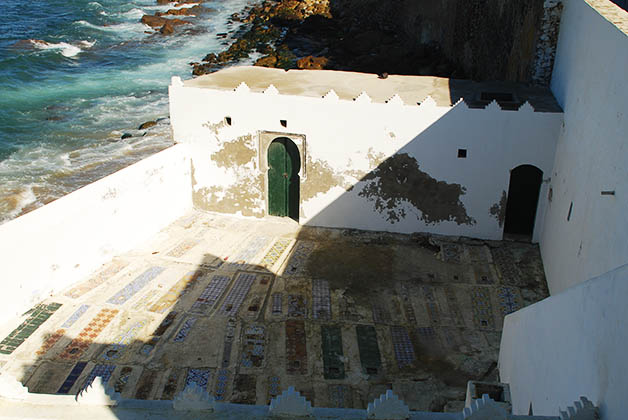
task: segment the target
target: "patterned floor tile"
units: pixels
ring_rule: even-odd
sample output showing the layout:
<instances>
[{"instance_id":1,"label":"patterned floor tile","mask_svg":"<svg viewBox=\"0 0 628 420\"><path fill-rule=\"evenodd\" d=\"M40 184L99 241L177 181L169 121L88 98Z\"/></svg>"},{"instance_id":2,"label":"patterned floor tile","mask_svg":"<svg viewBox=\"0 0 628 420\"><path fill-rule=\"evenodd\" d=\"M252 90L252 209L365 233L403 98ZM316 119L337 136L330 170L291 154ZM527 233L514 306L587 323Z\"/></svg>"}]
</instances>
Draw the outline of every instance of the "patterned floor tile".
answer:
<instances>
[{"instance_id":1,"label":"patterned floor tile","mask_svg":"<svg viewBox=\"0 0 628 420\"><path fill-rule=\"evenodd\" d=\"M312 302L313 318L320 320L331 320L331 299L329 285L326 280L316 279L312 279Z\"/></svg>"},{"instance_id":2,"label":"patterned floor tile","mask_svg":"<svg viewBox=\"0 0 628 420\"><path fill-rule=\"evenodd\" d=\"M249 326L244 330L243 344L241 356L241 366L247 368L255 368L262 367L264 359L265 337L265 330L263 326Z\"/></svg>"},{"instance_id":3,"label":"patterned floor tile","mask_svg":"<svg viewBox=\"0 0 628 420\"><path fill-rule=\"evenodd\" d=\"M395 356L400 369L404 368L413 364L416 361L414 348L411 341L408 333L405 327L397 326L391 326L391 334Z\"/></svg>"},{"instance_id":4,"label":"patterned floor tile","mask_svg":"<svg viewBox=\"0 0 628 420\"><path fill-rule=\"evenodd\" d=\"M55 332L46 338L40 348L35 354L40 357L46 354L65 334L65 329L60 329Z\"/></svg>"},{"instance_id":5,"label":"patterned floor tile","mask_svg":"<svg viewBox=\"0 0 628 420\"><path fill-rule=\"evenodd\" d=\"M112 374L116 367L115 365L97 364L92 370L82 385L81 390L87 389L93 382L96 377L102 377L102 383L106 386Z\"/></svg>"},{"instance_id":6,"label":"patterned floor tile","mask_svg":"<svg viewBox=\"0 0 628 420\"><path fill-rule=\"evenodd\" d=\"M268 381L267 404L270 404L270 401L274 398L281 394L281 380L279 376L270 376Z\"/></svg>"},{"instance_id":7,"label":"patterned floor tile","mask_svg":"<svg viewBox=\"0 0 628 420\"><path fill-rule=\"evenodd\" d=\"M287 365L286 369L289 374L295 374L306 375L308 370L307 363L307 351L305 325L304 321L300 320L288 320L285 325L286 333L286 359Z\"/></svg>"},{"instance_id":8,"label":"patterned floor tile","mask_svg":"<svg viewBox=\"0 0 628 420\"><path fill-rule=\"evenodd\" d=\"M328 385L329 399L329 408L353 408L352 395L352 391L351 386L347 385L340 384Z\"/></svg>"},{"instance_id":9,"label":"patterned floor tile","mask_svg":"<svg viewBox=\"0 0 628 420\"><path fill-rule=\"evenodd\" d=\"M476 287L471 291L471 295L473 311L473 317L476 327L482 329L494 329L495 326L493 310L490 298L490 292L488 287Z\"/></svg>"},{"instance_id":10,"label":"patterned floor tile","mask_svg":"<svg viewBox=\"0 0 628 420\"><path fill-rule=\"evenodd\" d=\"M282 274L285 276L302 276L306 274L306 264L309 257L313 251L315 246L313 242L299 241L293 248L293 250L289 257Z\"/></svg>"},{"instance_id":11,"label":"patterned floor tile","mask_svg":"<svg viewBox=\"0 0 628 420\"><path fill-rule=\"evenodd\" d=\"M78 286L71 289L65 293L65 296L76 299L82 296L86 293L93 290L103 283L111 278L128 266L129 263L121 261L114 261L94 276L94 277Z\"/></svg>"},{"instance_id":12,"label":"patterned floor tile","mask_svg":"<svg viewBox=\"0 0 628 420\"><path fill-rule=\"evenodd\" d=\"M444 262L457 264L461 264L461 255L462 249L459 244L449 243L443 243L440 245L441 251L441 257Z\"/></svg>"},{"instance_id":13,"label":"patterned floor tile","mask_svg":"<svg viewBox=\"0 0 628 420\"><path fill-rule=\"evenodd\" d=\"M172 250L171 250L165 255L177 258L181 257L198 244L200 241L196 239L187 239L176 245Z\"/></svg>"},{"instance_id":14,"label":"patterned floor tile","mask_svg":"<svg viewBox=\"0 0 628 420\"><path fill-rule=\"evenodd\" d=\"M440 319L438 306L435 295L433 286L424 286L422 288L426 306L427 312L431 322L434 325L440 325Z\"/></svg>"},{"instance_id":15,"label":"patterned floor tile","mask_svg":"<svg viewBox=\"0 0 628 420\"><path fill-rule=\"evenodd\" d=\"M211 376L211 372L209 368L189 368L188 371L185 382L186 389L190 384L194 383L203 389L207 391L208 384Z\"/></svg>"},{"instance_id":16,"label":"patterned floor tile","mask_svg":"<svg viewBox=\"0 0 628 420\"><path fill-rule=\"evenodd\" d=\"M307 318L307 303L305 297L302 295L288 295L288 317L293 318Z\"/></svg>"},{"instance_id":17,"label":"patterned floor tile","mask_svg":"<svg viewBox=\"0 0 628 420\"><path fill-rule=\"evenodd\" d=\"M217 401L223 401L226 395L229 378L229 371L226 369L220 369L217 373L217 377L216 384L214 390L214 396Z\"/></svg>"},{"instance_id":18,"label":"patterned floor tile","mask_svg":"<svg viewBox=\"0 0 628 420\"><path fill-rule=\"evenodd\" d=\"M172 311L163 319L159 325L151 335L149 341L144 344L140 349L140 353L145 355L149 355L155 347L160 339L166 332L174 322L178 312Z\"/></svg>"},{"instance_id":19,"label":"patterned floor tile","mask_svg":"<svg viewBox=\"0 0 628 420\"><path fill-rule=\"evenodd\" d=\"M87 365L87 362L78 362L73 368L57 392L59 394L67 394L71 389L77 380L80 376Z\"/></svg>"},{"instance_id":20,"label":"patterned floor tile","mask_svg":"<svg viewBox=\"0 0 628 420\"><path fill-rule=\"evenodd\" d=\"M246 297L250 289L257 277L257 275L252 273L240 272L236 278L234 285L225 299L220 310L220 314L230 316L235 316Z\"/></svg>"},{"instance_id":21,"label":"patterned floor tile","mask_svg":"<svg viewBox=\"0 0 628 420\"><path fill-rule=\"evenodd\" d=\"M283 313L282 298L282 293L273 293L272 296L272 306L271 311L272 315L280 315Z\"/></svg>"},{"instance_id":22,"label":"patterned floor tile","mask_svg":"<svg viewBox=\"0 0 628 420\"><path fill-rule=\"evenodd\" d=\"M330 379L341 380L345 378L345 366L343 361L344 357L343 350L341 328L338 326L333 326L323 325L321 328L321 341L323 357L324 375L324 379Z\"/></svg>"},{"instance_id":23,"label":"patterned floor tile","mask_svg":"<svg viewBox=\"0 0 628 420\"><path fill-rule=\"evenodd\" d=\"M381 359L375 327L368 325L356 325L356 332L361 365L363 374L374 375L381 373Z\"/></svg>"},{"instance_id":24,"label":"patterned floor tile","mask_svg":"<svg viewBox=\"0 0 628 420\"><path fill-rule=\"evenodd\" d=\"M180 342L184 342L190 331L198 319L194 317L190 317L185 320L185 321L183 325L177 333L173 340L173 341L178 343Z\"/></svg>"},{"instance_id":25,"label":"patterned floor tile","mask_svg":"<svg viewBox=\"0 0 628 420\"><path fill-rule=\"evenodd\" d=\"M264 236L256 236L247 244L245 248L240 251L232 260L232 264L240 264L242 265L253 264L255 256L264 249L267 245L269 238Z\"/></svg>"},{"instance_id":26,"label":"patterned floor tile","mask_svg":"<svg viewBox=\"0 0 628 420\"><path fill-rule=\"evenodd\" d=\"M497 294L501 308L502 314L505 316L518 310L522 308L521 299L517 289L513 287L508 286L504 286L497 289Z\"/></svg>"},{"instance_id":27,"label":"patterned floor tile","mask_svg":"<svg viewBox=\"0 0 628 420\"><path fill-rule=\"evenodd\" d=\"M227 322L225 333L223 348L223 352L222 365L223 368L229 367L230 362L231 358L232 345L235 338L235 332L237 323L235 319L230 318Z\"/></svg>"},{"instance_id":28,"label":"patterned floor tile","mask_svg":"<svg viewBox=\"0 0 628 420\"><path fill-rule=\"evenodd\" d=\"M267 268L271 268L280 258L292 242L292 239L288 238L278 238L273 245L269 251L265 255L260 263L261 266Z\"/></svg>"},{"instance_id":29,"label":"patterned floor tile","mask_svg":"<svg viewBox=\"0 0 628 420\"><path fill-rule=\"evenodd\" d=\"M120 305L125 303L139 291L164 271L164 267L152 266L127 285L108 300L107 303L111 304Z\"/></svg>"},{"instance_id":30,"label":"patterned floor tile","mask_svg":"<svg viewBox=\"0 0 628 420\"><path fill-rule=\"evenodd\" d=\"M88 310L90 306L85 304L82 304L61 326L61 328L69 328Z\"/></svg>"},{"instance_id":31,"label":"patterned floor tile","mask_svg":"<svg viewBox=\"0 0 628 420\"><path fill-rule=\"evenodd\" d=\"M192 306L189 312L200 314L208 314L215 304L222 296L231 281L231 277L223 275L214 275L210 282Z\"/></svg>"},{"instance_id":32,"label":"patterned floor tile","mask_svg":"<svg viewBox=\"0 0 628 420\"><path fill-rule=\"evenodd\" d=\"M74 338L71 343L67 345L63 352L58 356L63 359L74 360L79 358L89 347L92 343L117 314L118 310L112 310L105 308L100 311L78 335L78 337Z\"/></svg>"},{"instance_id":33,"label":"patterned floor tile","mask_svg":"<svg viewBox=\"0 0 628 420\"><path fill-rule=\"evenodd\" d=\"M7 337L0 342L0 354L10 354L35 332L52 314L62 306L60 303L52 303L48 304L39 304L27 312L28 316L24 322L10 333Z\"/></svg>"},{"instance_id":34,"label":"patterned floor tile","mask_svg":"<svg viewBox=\"0 0 628 420\"><path fill-rule=\"evenodd\" d=\"M163 313L169 309L191 290L196 284L199 279L202 276L203 272L197 270L195 271L190 271L174 285L153 305L149 309L150 312Z\"/></svg>"},{"instance_id":35,"label":"patterned floor tile","mask_svg":"<svg viewBox=\"0 0 628 420\"><path fill-rule=\"evenodd\" d=\"M128 330L114 338L113 343L105 348L101 357L107 361L112 361L121 358L128 345L132 344L141 330L148 323L145 321L140 321L132 324Z\"/></svg>"}]
</instances>

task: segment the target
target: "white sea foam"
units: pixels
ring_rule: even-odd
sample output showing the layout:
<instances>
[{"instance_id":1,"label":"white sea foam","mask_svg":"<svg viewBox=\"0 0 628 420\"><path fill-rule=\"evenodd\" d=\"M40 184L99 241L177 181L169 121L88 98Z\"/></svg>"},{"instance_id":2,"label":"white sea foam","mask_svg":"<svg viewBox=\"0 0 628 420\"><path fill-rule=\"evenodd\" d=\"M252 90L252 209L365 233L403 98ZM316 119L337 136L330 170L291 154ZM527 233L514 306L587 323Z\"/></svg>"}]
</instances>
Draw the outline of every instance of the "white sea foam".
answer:
<instances>
[{"instance_id":1,"label":"white sea foam","mask_svg":"<svg viewBox=\"0 0 628 420\"><path fill-rule=\"evenodd\" d=\"M138 19L142 17L142 16L146 14L142 9L136 8L134 8L126 12L121 13L121 16L123 16L127 18Z\"/></svg>"},{"instance_id":2,"label":"white sea foam","mask_svg":"<svg viewBox=\"0 0 628 420\"><path fill-rule=\"evenodd\" d=\"M64 42L56 43L50 43L45 41L39 40L29 40L36 48L43 50L59 50L62 55L66 57L73 57L82 52L81 48Z\"/></svg>"}]
</instances>

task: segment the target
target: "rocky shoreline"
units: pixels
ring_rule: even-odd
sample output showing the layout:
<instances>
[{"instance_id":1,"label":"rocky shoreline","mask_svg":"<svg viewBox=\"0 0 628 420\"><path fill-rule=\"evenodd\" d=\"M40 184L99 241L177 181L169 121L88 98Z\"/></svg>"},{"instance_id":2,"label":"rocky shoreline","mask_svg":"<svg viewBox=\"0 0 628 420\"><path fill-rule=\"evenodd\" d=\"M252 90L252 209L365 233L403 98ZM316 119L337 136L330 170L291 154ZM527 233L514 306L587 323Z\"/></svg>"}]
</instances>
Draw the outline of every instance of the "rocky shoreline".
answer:
<instances>
[{"instance_id":1,"label":"rocky shoreline","mask_svg":"<svg viewBox=\"0 0 628 420\"><path fill-rule=\"evenodd\" d=\"M191 63L193 75L197 76L213 72L238 62L254 53L263 54L254 64L258 66L288 69L330 69L385 74L426 75L456 78L465 78L464 73L452 63L435 46L417 45L406 38L400 29L371 19L360 19L359 11L343 9L343 5L329 0L265 0L259 4L246 8L242 13L232 15L232 20L244 22L248 25L227 48L218 54L209 53L199 62ZM227 34L216 34L221 38Z\"/></svg>"}]
</instances>

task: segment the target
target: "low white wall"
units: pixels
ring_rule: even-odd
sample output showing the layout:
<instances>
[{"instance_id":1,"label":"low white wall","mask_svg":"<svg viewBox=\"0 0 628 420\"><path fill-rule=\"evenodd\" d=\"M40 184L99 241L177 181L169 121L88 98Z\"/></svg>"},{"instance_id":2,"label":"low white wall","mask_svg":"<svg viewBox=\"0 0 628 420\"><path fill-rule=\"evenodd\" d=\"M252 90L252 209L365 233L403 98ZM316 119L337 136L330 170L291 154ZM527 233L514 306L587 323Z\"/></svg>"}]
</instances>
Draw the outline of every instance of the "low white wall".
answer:
<instances>
[{"instance_id":1,"label":"low white wall","mask_svg":"<svg viewBox=\"0 0 628 420\"><path fill-rule=\"evenodd\" d=\"M499 370L502 382L509 383L512 397L514 414L527 414L531 402L535 415L558 415L558 406L563 410L581 396L587 396L600 410L602 419L626 419L628 380L628 359L625 352L628 347L628 329L625 324L628 317L628 264L613 271L578 285L505 317L499 356Z\"/></svg>"},{"instance_id":2,"label":"low white wall","mask_svg":"<svg viewBox=\"0 0 628 420\"><path fill-rule=\"evenodd\" d=\"M84 187L42 207L0 226L0 277L2 281L2 292L0 296L0 318L4 322L28 309L51 292L60 290L85 277L114 256L130 249L149 238L191 208L190 162L185 145L176 145Z\"/></svg>"},{"instance_id":3,"label":"low white wall","mask_svg":"<svg viewBox=\"0 0 628 420\"><path fill-rule=\"evenodd\" d=\"M490 208L499 204L503 194L508 192L510 170L521 164L536 165L548 176L553 165L555 145L563 114L534 112L527 103L518 111L502 111L495 102L484 109L469 109L463 101L453 107L437 105L429 98L420 105L405 105L393 100L388 103L373 103L362 97L354 101L340 100L334 95L318 98L249 91L245 86L234 91L184 86L175 82L170 87L171 118L175 140L192 146L194 192L207 202L209 210L224 211L226 201L240 202L242 207L232 206L225 211L261 217L267 213L265 173L259 162L266 159L266 150L258 144L260 130L305 135L306 173L301 172L301 224L403 232L421 231L501 240L503 228ZM378 169L388 158L406 154L418 164L420 170L443 184L458 184L465 189L458 199L472 222L466 223L455 216L457 209L446 203L442 204L444 217L424 213L415 203L423 203L425 208L434 208L444 195L438 188L429 193L421 191L421 176L416 177L416 192L377 191L369 197L365 189L382 181ZM214 157L241 146L248 150L243 162L216 162ZM535 232L540 232L547 185L543 183ZM458 148L468 149L468 157L462 160L457 157ZM381 198L385 208L376 209L374 200ZM225 116L231 117L231 127L223 123ZM400 175L399 184L410 181ZM282 127L279 120L287 120L287 127ZM396 193L399 201L390 200Z\"/></svg>"},{"instance_id":4,"label":"low white wall","mask_svg":"<svg viewBox=\"0 0 628 420\"><path fill-rule=\"evenodd\" d=\"M564 0L565 3L551 88L564 110L564 127L558 142L551 184L552 199L547 208L545 228L539 240L550 292L556 293L628 262L628 171L628 148L626 144L628 133L628 86L626 75L628 64L628 35L599 13L604 13L621 27L628 28L628 13L606 0ZM615 195L600 195L605 190L615 191ZM570 220L567 220L570 205L572 209Z\"/></svg>"}]
</instances>

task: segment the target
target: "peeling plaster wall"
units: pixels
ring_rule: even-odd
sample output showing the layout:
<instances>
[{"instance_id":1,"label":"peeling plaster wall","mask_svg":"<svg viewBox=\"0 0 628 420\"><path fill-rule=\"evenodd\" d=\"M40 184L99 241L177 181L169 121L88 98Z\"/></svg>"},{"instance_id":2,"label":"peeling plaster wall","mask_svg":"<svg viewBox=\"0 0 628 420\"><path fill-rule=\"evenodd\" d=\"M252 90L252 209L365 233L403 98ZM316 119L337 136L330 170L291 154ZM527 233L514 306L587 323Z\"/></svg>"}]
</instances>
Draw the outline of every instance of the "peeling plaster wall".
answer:
<instances>
[{"instance_id":1,"label":"peeling plaster wall","mask_svg":"<svg viewBox=\"0 0 628 420\"><path fill-rule=\"evenodd\" d=\"M386 103L372 103L366 94L353 101L340 100L333 93L322 98L292 96L273 93L250 92L244 84L234 91L181 86L175 82L170 88L171 118L175 141L188 144L192 148L193 186L196 207L208 210L258 217L266 215L265 175L252 155L254 148L261 158L266 159L266 151L255 145L261 131L293 133L305 135L307 175L301 174L301 224L405 232L427 232L501 240L503 229L493 207L502 200L503 191L508 190L511 169L522 164L532 164L549 174L554 158L555 141L563 118L561 113L537 113L527 104L518 111L502 111L495 102L484 109L469 109L463 101L452 107L439 107L429 97L419 106L402 104L397 98ZM242 144L226 166L225 159L213 160L212 156L220 156L237 145ZM459 147L468 150L468 157L464 160L457 157ZM242 143L242 136L251 136L252 142ZM222 123L227 115L231 118L231 126ZM544 184L540 196L545 197L547 192ZM542 217L537 217L537 228L542 225ZM539 208L543 209L546 200L540 200ZM287 120L287 127L282 127L280 120ZM244 162L243 155L251 159Z\"/></svg>"},{"instance_id":2,"label":"peeling plaster wall","mask_svg":"<svg viewBox=\"0 0 628 420\"><path fill-rule=\"evenodd\" d=\"M77 281L84 279L113 257L129 250L149 239L160 230L192 208L190 181L190 163L185 145L176 145L132 165L0 226L0 254L2 258L1 270L3 281L0 299L0 319L8 324L12 322L11 318L24 312L51 293L60 291Z\"/></svg>"},{"instance_id":3,"label":"peeling plaster wall","mask_svg":"<svg viewBox=\"0 0 628 420\"><path fill-rule=\"evenodd\" d=\"M547 222L541 240L541 249L550 292L554 294L628 262L628 197L628 150L626 143L628 128L628 85L625 78L628 65L628 13L607 0L566 0L564 9L551 88L564 110L565 124L558 141L556 159L552 176L552 200L548 207L546 218ZM615 191L615 195L602 195L601 191ZM567 221L570 207L572 216Z\"/></svg>"}]
</instances>

